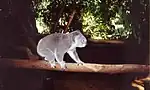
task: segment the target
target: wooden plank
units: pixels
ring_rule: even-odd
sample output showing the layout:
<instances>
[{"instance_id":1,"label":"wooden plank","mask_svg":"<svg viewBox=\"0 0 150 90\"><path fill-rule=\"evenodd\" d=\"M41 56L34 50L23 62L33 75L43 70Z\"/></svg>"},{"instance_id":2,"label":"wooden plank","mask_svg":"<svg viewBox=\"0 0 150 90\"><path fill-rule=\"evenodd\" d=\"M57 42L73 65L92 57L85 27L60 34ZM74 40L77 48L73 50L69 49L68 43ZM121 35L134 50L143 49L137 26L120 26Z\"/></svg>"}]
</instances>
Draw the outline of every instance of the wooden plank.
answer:
<instances>
[{"instance_id":1,"label":"wooden plank","mask_svg":"<svg viewBox=\"0 0 150 90\"><path fill-rule=\"evenodd\" d=\"M7 67L22 68L34 69L49 70L59 71L74 72L87 72L102 73L106 73L111 74L120 73L137 72L142 72L140 73L146 72L150 72L150 65L146 65L132 64L98 64L90 63L86 63L83 65L78 65L75 63L66 63L67 67L67 69L66 70L62 70L58 64L56 64L56 68L51 68L50 64L47 62L43 60L31 60L13 59L15 60L9 59L0 59L0 67L5 66L3 67L9 66Z\"/></svg>"}]
</instances>

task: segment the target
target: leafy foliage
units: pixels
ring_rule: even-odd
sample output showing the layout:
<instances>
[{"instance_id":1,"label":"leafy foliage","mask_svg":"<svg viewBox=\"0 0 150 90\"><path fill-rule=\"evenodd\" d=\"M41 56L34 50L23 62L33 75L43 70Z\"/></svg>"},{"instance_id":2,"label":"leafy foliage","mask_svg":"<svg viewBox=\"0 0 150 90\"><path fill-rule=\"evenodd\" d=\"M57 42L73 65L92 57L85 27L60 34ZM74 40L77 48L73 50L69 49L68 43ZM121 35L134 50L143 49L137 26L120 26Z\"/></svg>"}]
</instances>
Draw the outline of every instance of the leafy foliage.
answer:
<instances>
[{"instance_id":1,"label":"leafy foliage","mask_svg":"<svg viewBox=\"0 0 150 90\"><path fill-rule=\"evenodd\" d=\"M126 8L125 10L126 6L121 3L126 3L125 1L119 0L121 1L115 0L84 0L83 4L84 4L85 7L83 11L83 29L86 33L91 35L92 38L103 39L124 39L128 38L128 37L131 33L131 27L130 23L125 20L127 19L125 15ZM124 8L124 11L123 10Z\"/></svg>"},{"instance_id":2,"label":"leafy foliage","mask_svg":"<svg viewBox=\"0 0 150 90\"><path fill-rule=\"evenodd\" d=\"M57 29L59 29L66 26L67 22L68 22L70 17L69 16L75 8L77 12L78 13L76 13L72 22L75 24L79 22L82 22L82 26L83 32L89 36L94 39L124 39L128 38L131 33L131 24L128 20L127 18L130 13L128 10L128 0L40 0L35 3L35 7L37 14L36 12L37 17L36 18L39 30L41 30L41 29L47 32L50 30L54 29L55 25L57 25ZM74 25L70 25L69 30L70 30L75 27ZM62 8L64 8L62 12L60 16L60 10L61 12ZM41 26L44 28L39 28L39 26Z\"/></svg>"}]
</instances>

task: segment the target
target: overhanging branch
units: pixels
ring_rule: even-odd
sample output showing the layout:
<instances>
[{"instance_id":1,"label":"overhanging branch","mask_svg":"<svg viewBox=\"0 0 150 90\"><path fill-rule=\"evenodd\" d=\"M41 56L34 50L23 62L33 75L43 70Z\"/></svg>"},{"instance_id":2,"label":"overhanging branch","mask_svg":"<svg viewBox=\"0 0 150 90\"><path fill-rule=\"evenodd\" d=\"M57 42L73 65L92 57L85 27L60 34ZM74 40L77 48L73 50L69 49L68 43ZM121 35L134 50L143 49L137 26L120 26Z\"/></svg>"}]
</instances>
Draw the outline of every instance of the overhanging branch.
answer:
<instances>
[{"instance_id":1,"label":"overhanging branch","mask_svg":"<svg viewBox=\"0 0 150 90\"><path fill-rule=\"evenodd\" d=\"M79 65L79 66L75 63L67 63L66 66L67 64L67 69L63 71L72 72L88 72L103 73L107 73L111 74L120 73L137 72L149 72L150 70L150 65L146 65L130 64L97 64L87 63L83 65ZM15 59L17 60L8 59L10 60L6 59L0 59L1 66L4 65L2 66L7 66L7 65L17 68L25 68L34 69L49 70L62 71L59 65L57 63L56 68L51 68L50 64L47 62L43 60L19 60Z\"/></svg>"}]
</instances>

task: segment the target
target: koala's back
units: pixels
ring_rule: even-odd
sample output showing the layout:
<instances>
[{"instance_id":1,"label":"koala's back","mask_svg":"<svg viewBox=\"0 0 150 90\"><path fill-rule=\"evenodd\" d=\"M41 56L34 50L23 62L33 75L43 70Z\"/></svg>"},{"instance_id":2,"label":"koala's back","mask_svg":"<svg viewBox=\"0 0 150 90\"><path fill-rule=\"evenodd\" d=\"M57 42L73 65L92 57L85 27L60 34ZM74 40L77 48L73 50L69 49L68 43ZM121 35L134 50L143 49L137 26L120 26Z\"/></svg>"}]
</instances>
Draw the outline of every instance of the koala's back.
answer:
<instances>
[{"instance_id":1,"label":"koala's back","mask_svg":"<svg viewBox=\"0 0 150 90\"><path fill-rule=\"evenodd\" d=\"M48 35L41 39L38 44L37 47L38 48L40 49L51 48L51 49L57 47L58 44L61 38L60 37L64 34L58 33L54 34Z\"/></svg>"},{"instance_id":2,"label":"koala's back","mask_svg":"<svg viewBox=\"0 0 150 90\"><path fill-rule=\"evenodd\" d=\"M62 44L67 44L67 43L69 39L67 36L67 35L60 33L53 33L55 34L48 35L41 39L38 44L37 47L37 52L41 55L43 56L43 54L47 54L49 52L54 52L55 50L55 49L59 48L63 48L64 45Z\"/></svg>"}]
</instances>

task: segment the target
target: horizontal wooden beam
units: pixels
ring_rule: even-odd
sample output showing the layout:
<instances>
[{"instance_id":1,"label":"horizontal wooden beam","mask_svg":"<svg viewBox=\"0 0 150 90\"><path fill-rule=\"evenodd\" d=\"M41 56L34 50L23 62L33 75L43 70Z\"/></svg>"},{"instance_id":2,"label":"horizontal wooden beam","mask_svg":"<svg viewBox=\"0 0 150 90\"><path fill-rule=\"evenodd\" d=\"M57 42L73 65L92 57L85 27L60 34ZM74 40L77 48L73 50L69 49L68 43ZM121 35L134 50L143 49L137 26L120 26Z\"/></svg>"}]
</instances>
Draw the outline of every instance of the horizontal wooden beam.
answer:
<instances>
[{"instance_id":1,"label":"horizontal wooden beam","mask_svg":"<svg viewBox=\"0 0 150 90\"><path fill-rule=\"evenodd\" d=\"M88 39L88 41L99 44L124 44L124 41L118 40L104 40L100 39L102 40L92 39Z\"/></svg>"},{"instance_id":2,"label":"horizontal wooden beam","mask_svg":"<svg viewBox=\"0 0 150 90\"><path fill-rule=\"evenodd\" d=\"M120 73L137 72L150 72L150 65L146 65L132 64L98 64L90 63L86 63L83 65L78 65L75 63L66 63L67 67L67 69L63 71L72 72L86 72L103 73L107 73L111 74ZM51 68L50 64L47 62L43 60L21 60L15 59L17 60L7 59L0 59L0 67L4 66L4 67L8 66L11 67L9 66L16 68L23 68L36 69L47 70L62 71L62 70L58 64L56 64L56 68Z\"/></svg>"}]
</instances>

